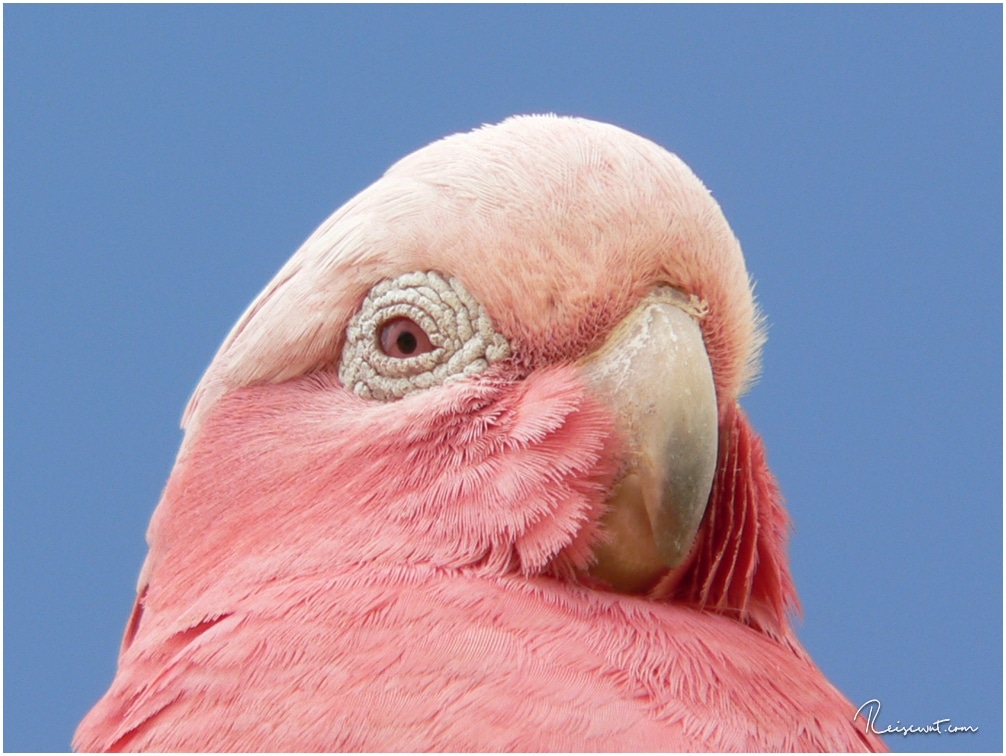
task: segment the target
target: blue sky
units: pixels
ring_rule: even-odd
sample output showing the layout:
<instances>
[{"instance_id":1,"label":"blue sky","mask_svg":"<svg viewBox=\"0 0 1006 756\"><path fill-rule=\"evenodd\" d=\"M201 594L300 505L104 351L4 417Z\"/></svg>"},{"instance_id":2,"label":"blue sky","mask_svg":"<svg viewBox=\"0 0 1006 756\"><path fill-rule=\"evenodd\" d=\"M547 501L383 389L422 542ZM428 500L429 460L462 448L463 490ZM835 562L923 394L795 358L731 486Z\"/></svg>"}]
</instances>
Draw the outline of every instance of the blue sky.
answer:
<instances>
[{"instance_id":1,"label":"blue sky","mask_svg":"<svg viewBox=\"0 0 1006 756\"><path fill-rule=\"evenodd\" d=\"M941 718L980 727L976 735L888 737L894 750L1002 750L1002 9L999 5L939 7L376 7L6 6L4 13L4 463L4 750L64 750L78 721L108 686L145 547L144 533L182 435L177 427L185 401L231 324L290 254L324 218L398 158L439 137L519 113L552 111L614 122L681 154L714 193L742 243L771 327L762 380L743 402L761 434L793 516L792 564L805 612L799 635L825 673L852 701L882 700L881 722L924 725Z\"/></svg>"}]
</instances>

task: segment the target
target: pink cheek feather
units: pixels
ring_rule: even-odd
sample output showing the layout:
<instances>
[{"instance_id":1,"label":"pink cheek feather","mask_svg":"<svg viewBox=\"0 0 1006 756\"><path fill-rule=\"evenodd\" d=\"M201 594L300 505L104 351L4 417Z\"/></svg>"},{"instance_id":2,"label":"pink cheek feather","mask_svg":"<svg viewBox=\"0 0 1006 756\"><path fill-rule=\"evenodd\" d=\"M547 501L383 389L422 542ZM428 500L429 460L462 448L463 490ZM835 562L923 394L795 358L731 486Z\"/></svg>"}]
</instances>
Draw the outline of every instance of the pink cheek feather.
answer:
<instances>
[{"instance_id":1,"label":"pink cheek feather","mask_svg":"<svg viewBox=\"0 0 1006 756\"><path fill-rule=\"evenodd\" d=\"M365 400L347 391L330 375L318 374L279 384L240 389L224 397L207 418L188 454L176 465L149 531L151 603L196 600L201 605L215 593L250 590L262 581L322 572L336 565L372 562L419 564L491 574L555 574L569 578L586 567L615 468L610 416L585 393L571 367L561 365L513 383L490 377L461 381L387 403Z\"/></svg>"}]
</instances>

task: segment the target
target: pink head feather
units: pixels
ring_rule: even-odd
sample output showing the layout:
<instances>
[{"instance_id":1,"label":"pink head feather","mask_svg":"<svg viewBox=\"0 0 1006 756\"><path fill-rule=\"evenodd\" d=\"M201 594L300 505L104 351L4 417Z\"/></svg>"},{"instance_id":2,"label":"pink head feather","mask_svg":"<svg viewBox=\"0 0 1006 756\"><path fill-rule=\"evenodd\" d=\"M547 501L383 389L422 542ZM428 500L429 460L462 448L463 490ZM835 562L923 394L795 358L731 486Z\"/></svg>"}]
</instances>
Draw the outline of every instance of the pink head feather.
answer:
<instances>
[{"instance_id":1,"label":"pink head feather","mask_svg":"<svg viewBox=\"0 0 1006 756\"><path fill-rule=\"evenodd\" d=\"M740 247L714 199L682 161L653 142L610 125L573 118L524 116L438 141L397 162L381 179L345 204L314 232L243 315L219 351L188 406L183 424L191 432L209 406L226 390L251 384L279 382L337 362L347 323L369 289L380 280L413 270L442 270L459 279L485 307L499 331L508 336L527 369L575 359L599 344L609 329L657 284L668 284L701 298L710 306L702 327L722 409L734 403L757 373L759 351L764 338Z\"/></svg>"}]
</instances>

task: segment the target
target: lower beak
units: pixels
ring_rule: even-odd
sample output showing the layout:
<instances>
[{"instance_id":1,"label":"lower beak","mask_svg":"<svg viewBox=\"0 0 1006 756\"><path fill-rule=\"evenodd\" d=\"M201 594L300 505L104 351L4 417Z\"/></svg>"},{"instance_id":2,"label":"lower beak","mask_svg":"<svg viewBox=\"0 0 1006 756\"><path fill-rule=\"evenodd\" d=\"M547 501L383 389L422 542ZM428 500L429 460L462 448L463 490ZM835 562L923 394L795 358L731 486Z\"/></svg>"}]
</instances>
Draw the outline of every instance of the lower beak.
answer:
<instances>
[{"instance_id":1,"label":"lower beak","mask_svg":"<svg viewBox=\"0 0 1006 756\"><path fill-rule=\"evenodd\" d=\"M717 462L718 434L717 404L711 368L697 320L702 315L697 302L669 287L660 287L644 300L613 332L604 345L577 365L589 387L614 412L623 446L623 471L608 499L609 509L603 521L606 538L595 550L595 562L590 572L616 590L633 593L644 592L665 574L684 568L707 505Z\"/></svg>"}]
</instances>

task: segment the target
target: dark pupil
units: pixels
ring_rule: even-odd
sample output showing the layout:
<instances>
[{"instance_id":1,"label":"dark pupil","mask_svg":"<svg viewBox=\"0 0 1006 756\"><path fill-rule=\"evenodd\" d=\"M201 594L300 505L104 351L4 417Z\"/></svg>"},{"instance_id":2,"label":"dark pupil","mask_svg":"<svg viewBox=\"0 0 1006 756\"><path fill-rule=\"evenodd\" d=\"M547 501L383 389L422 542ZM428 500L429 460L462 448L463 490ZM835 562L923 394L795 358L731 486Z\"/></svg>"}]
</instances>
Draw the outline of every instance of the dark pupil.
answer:
<instances>
[{"instance_id":1,"label":"dark pupil","mask_svg":"<svg viewBox=\"0 0 1006 756\"><path fill-rule=\"evenodd\" d=\"M417 339L412 333L404 332L398 335L396 342L400 351L405 354L411 354L417 347Z\"/></svg>"}]
</instances>

